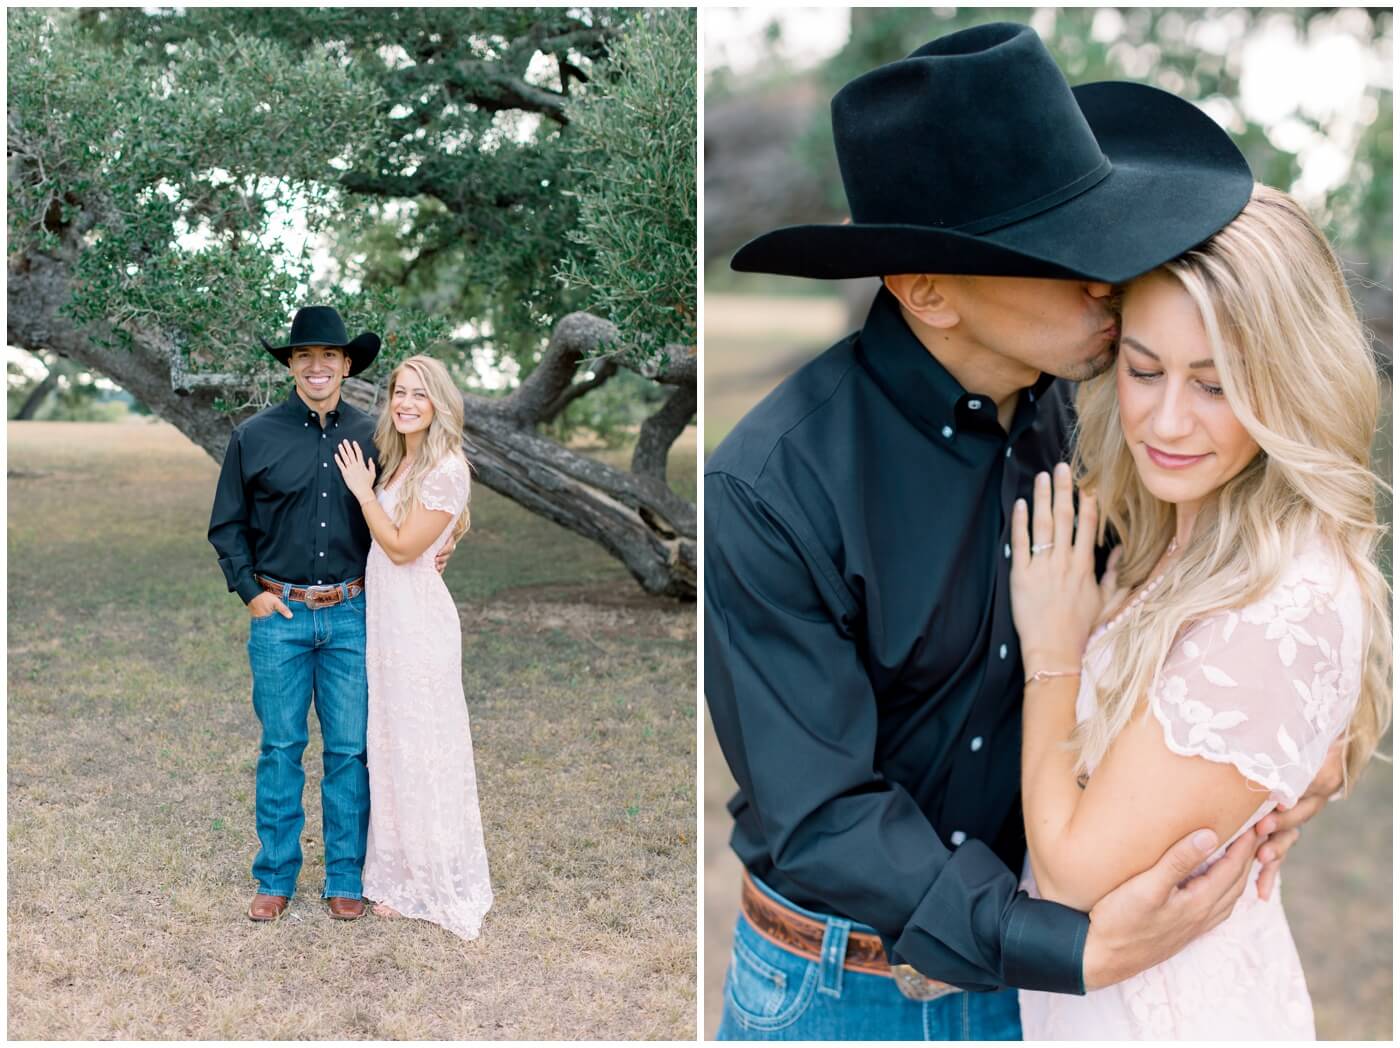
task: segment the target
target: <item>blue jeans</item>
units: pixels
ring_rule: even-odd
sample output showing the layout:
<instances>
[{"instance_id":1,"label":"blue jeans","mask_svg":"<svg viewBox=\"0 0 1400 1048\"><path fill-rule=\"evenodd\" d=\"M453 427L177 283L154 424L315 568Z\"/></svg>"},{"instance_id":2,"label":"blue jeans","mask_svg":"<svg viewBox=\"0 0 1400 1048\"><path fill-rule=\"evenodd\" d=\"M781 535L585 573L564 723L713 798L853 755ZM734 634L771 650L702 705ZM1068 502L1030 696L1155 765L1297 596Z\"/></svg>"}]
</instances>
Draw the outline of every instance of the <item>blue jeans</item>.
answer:
<instances>
[{"instance_id":1,"label":"blue jeans","mask_svg":"<svg viewBox=\"0 0 1400 1048\"><path fill-rule=\"evenodd\" d=\"M360 899L370 802L366 755L368 691L365 663L365 593L315 611L287 597L288 586L281 597L293 615L289 620L279 613L251 620L248 647L253 680L253 706L262 727L255 791L256 828L261 845L251 868L260 893L292 897L302 863L300 836L304 825L302 756L308 742L308 714L313 698L323 739L323 776L321 789L326 875L322 896Z\"/></svg>"},{"instance_id":2,"label":"blue jeans","mask_svg":"<svg viewBox=\"0 0 1400 1048\"><path fill-rule=\"evenodd\" d=\"M1010 989L990 993L956 992L924 1003L903 997L891 977L844 969L845 945L850 931L874 932L868 926L802 909L781 897L755 878L756 887L781 903L826 925L820 963L797 955L765 939L740 915L725 983L723 1016L716 1036L717 1040L1018 1040L1022 1038L1016 990Z\"/></svg>"}]
</instances>

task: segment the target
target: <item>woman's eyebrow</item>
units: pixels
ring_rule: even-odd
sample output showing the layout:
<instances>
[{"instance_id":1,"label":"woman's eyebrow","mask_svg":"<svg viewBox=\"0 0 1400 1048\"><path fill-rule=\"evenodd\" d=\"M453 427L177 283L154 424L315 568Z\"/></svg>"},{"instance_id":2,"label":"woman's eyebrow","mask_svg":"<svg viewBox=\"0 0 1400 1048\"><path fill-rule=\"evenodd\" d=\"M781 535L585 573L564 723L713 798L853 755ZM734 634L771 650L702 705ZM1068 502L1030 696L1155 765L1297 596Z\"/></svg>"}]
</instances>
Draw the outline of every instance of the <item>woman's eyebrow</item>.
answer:
<instances>
[{"instance_id":1,"label":"woman's eyebrow","mask_svg":"<svg viewBox=\"0 0 1400 1048\"><path fill-rule=\"evenodd\" d=\"M1161 358L1136 339L1130 336L1123 336L1120 340L1122 344L1127 345L1160 363ZM1188 368L1192 369L1203 368L1210 368L1216 366L1212 357L1188 363Z\"/></svg>"}]
</instances>

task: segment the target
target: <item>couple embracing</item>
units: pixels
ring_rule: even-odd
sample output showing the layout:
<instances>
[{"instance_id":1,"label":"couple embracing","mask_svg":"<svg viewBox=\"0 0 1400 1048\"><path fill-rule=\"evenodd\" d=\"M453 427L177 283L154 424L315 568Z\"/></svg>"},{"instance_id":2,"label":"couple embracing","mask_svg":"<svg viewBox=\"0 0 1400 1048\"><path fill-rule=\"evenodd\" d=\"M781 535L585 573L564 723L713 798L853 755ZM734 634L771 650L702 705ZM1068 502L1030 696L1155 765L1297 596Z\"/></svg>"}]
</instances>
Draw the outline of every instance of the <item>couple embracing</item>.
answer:
<instances>
[{"instance_id":1,"label":"couple embracing","mask_svg":"<svg viewBox=\"0 0 1400 1048\"><path fill-rule=\"evenodd\" d=\"M1312 1005L1279 895L1279 868L1301 825L1362 770L1389 722L1390 601L1374 559L1379 527L1368 455L1379 417L1377 372L1333 251L1303 209L1284 193L1255 183L1241 154L1208 116L1171 94L1131 82L1069 86L1029 27L994 23L947 36L849 83L832 101L833 125L851 223L778 229L743 247L733 268L816 278L883 277L865 326L793 375L742 420L708 460L705 481L706 692L717 736L737 783L732 844L746 868L719 1038L735 1039L1313 1039Z\"/></svg>"},{"instance_id":2,"label":"couple embracing","mask_svg":"<svg viewBox=\"0 0 1400 1048\"><path fill-rule=\"evenodd\" d=\"M216 490L208 533L229 586L249 607L253 706L261 726L255 802L259 848L251 869L258 887L247 914L254 921L276 921L288 910L302 864L303 752L308 742L308 713L314 701L323 740L322 800L326 897L330 917L349 921L363 916L367 897L378 916L421 918L473 940L492 901L461 672L461 632L456 606L439 573L469 524L470 467L462 451L462 400L442 363L421 355L405 360L389 377L387 403L377 420L342 399L342 382L370 366L379 350L379 336L367 332L349 341L343 322L332 307L312 306L297 311L287 344L263 346L292 373L291 396L240 424L231 436Z\"/></svg>"}]
</instances>

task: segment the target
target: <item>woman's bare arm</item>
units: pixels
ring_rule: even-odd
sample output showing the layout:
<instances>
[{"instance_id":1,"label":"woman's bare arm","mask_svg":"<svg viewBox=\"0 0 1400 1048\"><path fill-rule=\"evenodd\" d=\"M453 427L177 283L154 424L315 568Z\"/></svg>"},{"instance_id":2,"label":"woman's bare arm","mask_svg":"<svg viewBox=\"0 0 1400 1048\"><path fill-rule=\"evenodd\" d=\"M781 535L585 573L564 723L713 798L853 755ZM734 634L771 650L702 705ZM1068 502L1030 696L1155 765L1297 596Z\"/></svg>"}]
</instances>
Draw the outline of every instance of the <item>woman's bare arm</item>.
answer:
<instances>
[{"instance_id":1,"label":"woman's bare arm","mask_svg":"<svg viewBox=\"0 0 1400 1048\"><path fill-rule=\"evenodd\" d=\"M1064 746L1074 728L1075 678L1058 678L1029 685L1023 707L1022 791L1029 857L1041 896L1086 911L1117 886L1154 865L1171 846L1192 831L1204 827L1214 830L1220 842L1228 841L1268 797L1267 791L1245 778L1233 765L1171 753L1165 742L1161 726L1150 712L1141 710L1115 740L1083 790L1077 783L1074 754Z\"/></svg>"}]
</instances>

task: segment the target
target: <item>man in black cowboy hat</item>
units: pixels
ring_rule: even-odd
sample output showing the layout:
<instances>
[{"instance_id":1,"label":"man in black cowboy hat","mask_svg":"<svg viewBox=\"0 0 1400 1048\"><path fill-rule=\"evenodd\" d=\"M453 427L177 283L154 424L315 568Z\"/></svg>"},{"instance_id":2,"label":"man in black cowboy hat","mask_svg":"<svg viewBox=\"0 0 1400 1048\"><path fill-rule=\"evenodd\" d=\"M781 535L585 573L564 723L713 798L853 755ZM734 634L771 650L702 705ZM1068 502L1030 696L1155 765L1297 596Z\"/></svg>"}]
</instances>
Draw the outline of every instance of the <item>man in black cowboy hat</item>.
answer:
<instances>
[{"instance_id":1,"label":"man in black cowboy hat","mask_svg":"<svg viewBox=\"0 0 1400 1048\"><path fill-rule=\"evenodd\" d=\"M1020 1037L1015 987L1079 994L1154 966L1224 917L1240 894L1261 838L1247 834L1204 877L1177 887L1214 849L1213 834L1193 834L1086 914L1017 891L1024 848L1018 793L1022 666L1008 598L1011 507L1041 471L1068 457L1068 397L1057 377L1080 381L1109 367L1117 334L1111 288L1188 250L1226 225L1248 201L1253 177L1229 137L1192 105L1146 85L1107 82L1070 89L1038 37L1025 26L996 23L952 34L851 82L832 101L835 141L852 218L848 225L790 227L763 235L736 253L734 269L821 278L881 276L885 281L863 328L800 370L751 411L708 459L705 480L705 686L716 734L737 782L732 845L747 868L719 1038L846 1039L1003 1039ZM1271 815L1275 863L1318 802L1316 794L1286 819Z\"/></svg>"},{"instance_id":2,"label":"man in black cowboy hat","mask_svg":"<svg viewBox=\"0 0 1400 1048\"><path fill-rule=\"evenodd\" d=\"M251 618L248 648L253 678L253 705L263 730L254 791L259 850L251 868L258 888L247 914L253 921L276 921L287 910L302 863L300 833L304 823L302 754L308 741L308 713L313 697L323 738L322 812L325 847L324 895L333 918L356 919L365 912L360 889L370 802L366 762L367 681L365 668L364 569L372 539L359 506L334 464L333 450L343 438L356 441L373 460L375 419L341 398L342 381L369 368L379 351L380 337L367 331L350 341L338 311L325 305L298 309L287 344L263 347L290 370L295 386L287 400L255 415L233 430L218 479L208 534L230 589L246 602Z\"/></svg>"}]
</instances>

